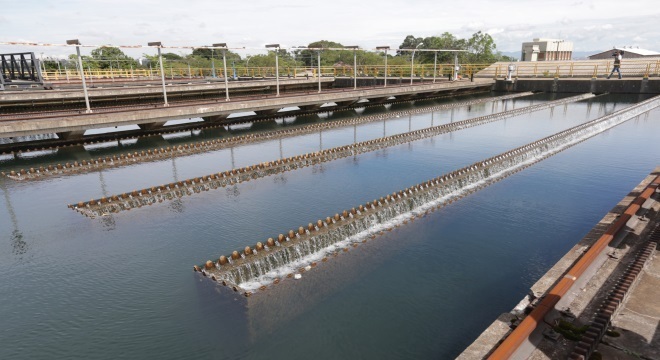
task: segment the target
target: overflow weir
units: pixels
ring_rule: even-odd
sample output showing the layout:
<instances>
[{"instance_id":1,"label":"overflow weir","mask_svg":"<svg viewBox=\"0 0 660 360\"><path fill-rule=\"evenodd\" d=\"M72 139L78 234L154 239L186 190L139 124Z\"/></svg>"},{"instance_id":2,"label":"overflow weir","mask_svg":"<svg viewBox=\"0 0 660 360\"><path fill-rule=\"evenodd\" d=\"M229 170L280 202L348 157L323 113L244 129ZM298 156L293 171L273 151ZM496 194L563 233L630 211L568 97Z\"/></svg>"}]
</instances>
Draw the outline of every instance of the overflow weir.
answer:
<instances>
[{"instance_id":1,"label":"overflow weir","mask_svg":"<svg viewBox=\"0 0 660 360\"><path fill-rule=\"evenodd\" d=\"M257 289L266 289L268 284L280 282L282 276L300 278L302 273L316 266L317 261L324 261L328 255L375 236L379 231L390 229L415 217L420 216L510 175L618 125L660 106L660 97L655 97L630 107L579 125L498 155L375 200L315 222L267 240L265 244L260 242L253 247L248 246L227 256L220 256L217 261L209 260L201 266L195 265L193 270L248 297ZM299 273L294 275L290 269L297 269Z\"/></svg>"},{"instance_id":2,"label":"overflow weir","mask_svg":"<svg viewBox=\"0 0 660 360\"><path fill-rule=\"evenodd\" d=\"M142 162L161 160L165 158L170 158L208 152L245 144L302 135L352 125L361 124L409 115L427 112L461 107L489 102L500 101L533 95L532 91L495 97L471 100L448 104L418 108L413 110L397 111L381 115L361 116L352 119L332 121L304 126L294 129L277 130L208 141L190 143L177 146L155 148L139 152L130 152L109 157L100 157L96 159L85 160L62 164L53 165L37 168L13 170L3 175L15 180L33 180L53 176L83 173L131 165Z\"/></svg>"},{"instance_id":3,"label":"overflow weir","mask_svg":"<svg viewBox=\"0 0 660 360\"><path fill-rule=\"evenodd\" d=\"M431 137L441 134L468 128L560 105L592 98L594 94L583 94L571 97L503 112L400 134L328 149L317 152L244 167L168 184L151 187L131 192L78 203L69 207L87 216L96 217L175 199L183 196L219 188L238 183L339 159ZM28 172L10 173L10 177L16 178L30 175L43 173L41 169L37 172L33 168ZM130 157L118 160L129 161ZM60 166L57 170L65 170Z\"/></svg>"}]
</instances>

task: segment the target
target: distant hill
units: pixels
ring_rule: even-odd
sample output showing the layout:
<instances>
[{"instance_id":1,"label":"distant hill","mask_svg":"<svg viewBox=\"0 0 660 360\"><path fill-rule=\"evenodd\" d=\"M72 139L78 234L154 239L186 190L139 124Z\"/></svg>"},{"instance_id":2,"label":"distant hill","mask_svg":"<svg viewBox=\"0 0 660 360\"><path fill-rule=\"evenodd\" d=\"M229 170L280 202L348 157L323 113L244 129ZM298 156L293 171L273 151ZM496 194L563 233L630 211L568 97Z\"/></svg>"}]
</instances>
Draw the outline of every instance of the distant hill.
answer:
<instances>
[{"instance_id":1,"label":"distant hill","mask_svg":"<svg viewBox=\"0 0 660 360\"><path fill-rule=\"evenodd\" d=\"M585 60L590 56L601 52L604 50L593 50L591 51L574 51L573 54L572 59L577 60ZM501 52L503 56L504 55L512 57L515 59L520 59L521 52L519 51L509 51L507 52Z\"/></svg>"}]
</instances>

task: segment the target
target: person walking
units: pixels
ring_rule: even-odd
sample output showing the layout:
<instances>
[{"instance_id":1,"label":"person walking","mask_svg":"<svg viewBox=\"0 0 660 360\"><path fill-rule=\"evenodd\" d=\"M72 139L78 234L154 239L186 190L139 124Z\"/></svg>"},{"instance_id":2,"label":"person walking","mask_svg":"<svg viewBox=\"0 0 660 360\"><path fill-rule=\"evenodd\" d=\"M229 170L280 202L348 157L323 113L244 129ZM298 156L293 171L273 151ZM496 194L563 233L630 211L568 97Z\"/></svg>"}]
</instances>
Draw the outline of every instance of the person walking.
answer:
<instances>
[{"instance_id":1,"label":"person walking","mask_svg":"<svg viewBox=\"0 0 660 360\"><path fill-rule=\"evenodd\" d=\"M611 55L615 57L613 69L607 78L608 80L612 76L615 71L618 73L618 78L622 80L622 76L620 68L623 52L624 51L616 50L614 54Z\"/></svg>"}]
</instances>

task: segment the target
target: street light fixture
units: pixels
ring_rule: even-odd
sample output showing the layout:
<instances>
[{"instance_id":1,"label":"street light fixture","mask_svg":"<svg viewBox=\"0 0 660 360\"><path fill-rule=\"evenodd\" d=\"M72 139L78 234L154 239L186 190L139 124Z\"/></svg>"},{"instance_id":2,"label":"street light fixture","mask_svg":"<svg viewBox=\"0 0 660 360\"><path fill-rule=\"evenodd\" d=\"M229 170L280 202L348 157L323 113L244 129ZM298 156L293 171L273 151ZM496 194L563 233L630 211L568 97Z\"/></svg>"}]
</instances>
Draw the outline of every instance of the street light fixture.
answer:
<instances>
[{"instance_id":1,"label":"street light fixture","mask_svg":"<svg viewBox=\"0 0 660 360\"><path fill-rule=\"evenodd\" d=\"M81 44L78 39L66 40L67 45L76 45L76 49L78 61L78 69L80 73L83 87L84 94L86 105L86 112L91 113L92 111L90 105L88 93L84 74L83 69L82 61L80 51L80 46Z\"/></svg>"},{"instance_id":2,"label":"street light fixture","mask_svg":"<svg viewBox=\"0 0 660 360\"><path fill-rule=\"evenodd\" d=\"M276 71L276 96L280 96L279 87L279 74L278 59L278 55L280 47L280 44L269 44L264 46L267 48L273 48L275 49L276 61L275 65Z\"/></svg>"},{"instance_id":3,"label":"street light fixture","mask_svg":"<svg viewBox=\"0 0 660 360\"><path fill-rule=\"evenodd\" d=\"M227 44L225 43L216 43L212 45L215 47L221 48L223 56L224 79L225 85L226 101L230 100L229 96L228 87L227 67L226 64L226 56Z\"/></svg>"},{"instance_id":4,"label":"street light fixture","mask_svg":"<svg viewBox=\"0 0 660 360\"><path fill-rule=\"evenodd\" d=\"M211 61L212 59L212 78L216 79L216 74L214 60L214 50L215 49L211 48L212 54Z\"/></svg>"},{"instance_id":5,"label":"street light fixture","mask_svg":"<svg viewBox=\"0 0 660 360\"><path fill-rule=\"evenodd\" d=\"M357 63L356 52L359 48L359 46L344 46L344 48L349 49L353 49L354 61L354 90L358 89L357 88Z\"/></svg>"},{"instance_id":6,"label":"street light fixture","mask_svg":"<svg viewBox=\"0 0 660 360\"><path fill-rule=\"evenodd\" d=\"M375 48L378 50L383 50L384 52L385 67L384 78L384 87L388 86L387 85L387 52L390 48L390 46L379 46Z\"/></svg>"},{"instance_id":7,"label":"street light fixture","mask_svg":"<svg viewBox=\"0 0 660 360\"><path fill-rule=\"evenodd\" d=\"M421 43L420 43L413 49L412 53L411 62L411 72L410 85L413 85L414 65L414 58L416 50L423 44Z\"/></svg>"},{"instance_id":8,"label":"street light fixture","mask_svg":"<svg viewBox=\"0 0 660 360\"><path fill-rule=\"evenodd\" d=\"M160 71L161 75L162 85L164 100L164 106L169 106L167 99L166 89L163 64L161 50L162 46L162 42L148 42L148 46L156 47L158 48L158 52L160 67Z\"/></svg>"},{"instance_id":9,"label":"street light fixture","mask_svg":"<svg viewBox=\"0 0 660 360\"><path fill-rule=\"evenodd\" d=\"M434 51L434 66L433 79L433 83L436 83L437 67L437 56L438 52L436 51Z\"/></svg>"},{"instance_id":10,"label":"street light fixture","mask_svg":"<svg viewBox=\"0 0 660 360\"><path fill-rule=\"evenodd\" d=\"M322 90L321 83L321 50L318 50L317 53L318 58L317 61L317 68L318 86L318 92L321 93L321 88Z\"/></svg>"},{"instance_id":11,"label":"street light fixture","mask_svg":"<svg viewBox=\"0 0 660 360\"><path fill-rule=\"evenodd\" d=\"M321 82L321 67L320 63L321 59L321 51L323 51L323 48L309 48L304 46L300 46L301 49L316 50L317 52L317 73L318 89L318 93L321 93L322 89ZM313 61L309 60L311 61L311 65L313 66Z\"/></svg>"}]
</instances>

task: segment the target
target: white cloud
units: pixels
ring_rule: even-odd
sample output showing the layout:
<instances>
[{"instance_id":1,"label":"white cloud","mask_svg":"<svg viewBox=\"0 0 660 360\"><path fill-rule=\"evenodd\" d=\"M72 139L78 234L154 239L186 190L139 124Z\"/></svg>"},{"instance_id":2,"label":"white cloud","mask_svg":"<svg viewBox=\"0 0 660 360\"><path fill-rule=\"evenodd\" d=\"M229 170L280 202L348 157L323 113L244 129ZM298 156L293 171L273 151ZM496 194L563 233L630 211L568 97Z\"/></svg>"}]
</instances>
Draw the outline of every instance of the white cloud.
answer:
<instances>
[{"instance_id":1,"label":"white cloud","mask_svg":"<svg viewBox=\"0 0 660 360\"><path fill-rule=\"evenodd\" d=\"M504 32L504 29L500 28L492 28L494 29L489 29L485 31L487 33L491 35L491 36L497 34Z\"/></svg>"},{"instance_id":2,"label":"white cloud","mask_svg":"<svg viewBox=\"0 0 660 360\"><path fill-rule=\"evenodd\" d=\"M406 35L431 36L449 32L459 37L468 37L480 30L488 33L495 39L498 49L504 51L519 51L521 42L537 37L561 38L574 42L576 50L583 51L611 48L612 42L638 45L653 50L659 50L660 30L656 30L658 14L640 15L639 9L656 9L656 0L635 0L635 6L622 6L619 0L601 0L597 2L585 0L557 0L550 6L540 8L538 2L513 0L492 1L478 0L453 3L449 12L446 3L430 0L416 0L407 4L392 0L336 0L329 4L314 5L310 2L299 0L280 0L275 8L270 0L252 0L248 2L219 2L215 0L195 0L182 3L171 0L152 1L100 0L22 0L4 8L0 20L0 41L15 41L25 38L44 43L61 43L66 39L78 37L85 44L145 44L149 41L161 40L165 45L197 46L220 41L236 46L256 47L261 51L264 43L273 42L290 45L303 45L322 39L370 47L381 45L398 46ZM24 27L9 26L8 22L19 17L28 12L38 26ZM9 52L18 49L2 47L0 51ZM144 51L135 50L138 55Z\"/></svg>"}]
</instances>

